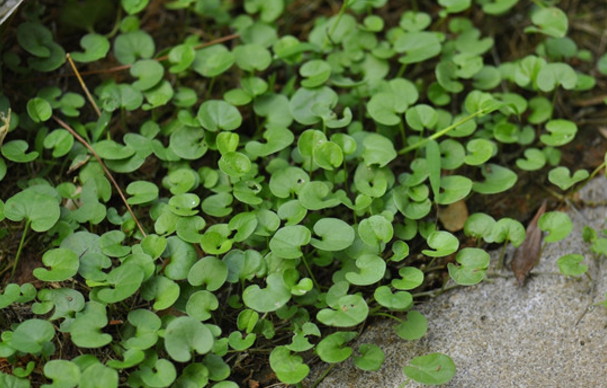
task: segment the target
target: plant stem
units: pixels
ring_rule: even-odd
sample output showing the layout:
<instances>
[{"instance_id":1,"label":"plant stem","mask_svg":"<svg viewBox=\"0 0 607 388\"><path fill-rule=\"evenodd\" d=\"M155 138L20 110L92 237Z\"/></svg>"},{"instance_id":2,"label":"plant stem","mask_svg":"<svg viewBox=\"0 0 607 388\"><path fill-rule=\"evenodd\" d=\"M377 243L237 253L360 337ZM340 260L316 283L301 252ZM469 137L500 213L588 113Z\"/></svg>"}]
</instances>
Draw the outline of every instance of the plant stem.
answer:
<instances>
[{"instance_id":1,"label":"plant stem","mask_svg":"<svg viewBox=\"0 0 607 388\"><path fill-rule=\"evenodd\" d=\"M53 115L53 119L60 125L69 132L91 152L101 166L105 173L116 189L118 193L130 214L144 237L147 236L141 224L128 203L124 194L120 188L118 184L111 173L107 168L103 162L101 158L88 142L83 138L73 129L67 124L63 121L57 117Z\"/></svg>"},{"instance_id":2,"label":"plant stem","mask_svg":"<svg viewBox=\"0 0 607 388\"><path fill-rule=\"evenodd\" d=\"M395 320L401 323L405 322L403 320L396 317L390 314L378 312L373 314L375 316L381 316L390 318Z\"/></svg>"},{"instance_id":3,"label":"plant stem","mask_svg":"<svg viewBox=\"0 0 607 388\"><path fill-rule=\"evenodd\" d=\"M401 384L398 388L402 388L406 386L411 380L412 379L407 379L406 381Z\"/></svg>"},{"instance_id":4,"label":"plant stem","mask_svg":"<svg viewBox=\"0 0 607 388\"><path fill-rule=\"evenodd\" d=\"M328 32L323 45L323 52L326 47L327 47L330 42L331 44L331 37L335 31L341 20L349 4L349 0L344 0L344 2L341 7L334 24L332 26L329 32Z\"/></svg>"},{"instance_id":5,"label":"plant stem","mask_svg":"<svg viewBox=\"0 0 607 388\"><path fill-rule=\"evenodd\" d=\"M322 374L314 383L311 387L312 388L316 388L325 377L329 374L332 369L336 364L331 364Z\"/></svg>"},{"instance_id":6,"label":"plant stem","mask_svg":"<svg viewBox=\"0 0 607 388\"><path fill-rule=\"evenodd\" d=\"M498 258L497 270L500 271L502 270L505 253L506 248L509 241L507 239L504 243L504 245L500 253L499 260Z\"/></svg>"},{"instance_id":7,"label":"plant stem","mask_svg":"<svg viewBox=\"0 0 607 388\"><path fill-rule=\"evenodd\" d=\"M19 259L24 245L25 239L31 222L28 218L27 220L24 227L24 228L20 242L15 258L13 265L13 268L11 274L11 280L16 270Z\"/></svg>"},{"instance_id":8,"label":"plant stem","mask_svg":"<svg viewBox=\"0 0 607 388\"><path fill-rule=\"evenodd\" d=\"M320 291L321 290L320 286L316 280L312 271L305 257L305 255L303 255L302 258L302 260L307 271L316 288Z\"/></svg>"},{"instance_id":9,"label":"plant stem","mask_svg":"<svg viewBox=\"0 0 607 388\"><path fill-rule=\"evenodd\" d=\"M417 143L402 149L397 153L400 155L402 155L419 148L425 145L428 141L437 139L446 134L452 130L465 123L486 112L484 110L480 110L476 112L467 116L455 123L445 128L440 131L435 133L429 137L424 139Z\"/></svg>"}]
</instances>

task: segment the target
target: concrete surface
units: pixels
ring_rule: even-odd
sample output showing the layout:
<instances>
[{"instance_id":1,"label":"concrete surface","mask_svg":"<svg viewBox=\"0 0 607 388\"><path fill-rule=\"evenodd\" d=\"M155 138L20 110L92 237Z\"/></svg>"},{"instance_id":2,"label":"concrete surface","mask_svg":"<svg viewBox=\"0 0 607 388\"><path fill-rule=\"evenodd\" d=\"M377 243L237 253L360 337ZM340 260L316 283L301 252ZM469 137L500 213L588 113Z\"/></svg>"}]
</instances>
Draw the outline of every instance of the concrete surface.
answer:
<instances>
[{"instance_id":1,"label":"concrete surface","mask_svg":"<svg viewBox=\"0 0 607 388\"><path fill-rule=\"evenodd\" d=\"M440 351L451 356L457 367L457 374L445 387L459 388L486 387L553 387L582 388L607 387L607 308L600 306L589 308L592 304L604 300L607 289L607 258L595 256L581 237L583 225L590 225L600 232L606 225L607 207L587 208L567 211L574 224L573 232L567 239L547 246L538 265L523 288L519 288L510 270L503 272L509 277L494 277L475 286L456 289L414 307L428 318L428 331L422 339L410 342L400 339L393 331L394 322L384 321L374 324L363 333L358 343L375 343L384 349L387 358L379 372L362 372L349 360L335 367L318 388L364 388L368 387L397 388L406 381L402 368L414 357ZM587 278L566 278L559 274L556 260L567 253L582 253L594 283ZM603 178L591 182L580 194L585 201L607 201L607 181ZM411 382L405 387L420 387L417 383Z\"/></svg>"}]
</instances>

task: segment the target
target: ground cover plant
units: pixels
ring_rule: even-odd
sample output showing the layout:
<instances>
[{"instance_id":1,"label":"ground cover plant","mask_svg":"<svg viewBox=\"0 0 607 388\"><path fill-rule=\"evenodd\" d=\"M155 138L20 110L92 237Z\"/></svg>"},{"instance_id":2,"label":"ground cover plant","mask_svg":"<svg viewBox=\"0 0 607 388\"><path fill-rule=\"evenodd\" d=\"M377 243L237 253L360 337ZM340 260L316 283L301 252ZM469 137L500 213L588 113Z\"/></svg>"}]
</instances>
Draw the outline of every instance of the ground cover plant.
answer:
<instances>
[{"instance_id":1,"label":"ground cover plant","mask_svg":"<svg viewBox=\"0 0 607 388\"><path fill-rule=\"evenodd\" d=\"M0 204L3 286L0 295L0 387L164 387L313 386L338 363L350 359L365 372L379 369L386 357L378 344L351 345L370 319L393 319L395 333L408 342L426 335L427 321L413 306L421 298L453 286L476 285L488 275L490 247L522 246L527 234L522 221L497 210L496 199L519 195L533 213L542 200L519 193L540 181L542 198L551 198L549 209L534 220L548 243L565 238L573 225L566 215L552 209L605 167L603 154L593 168L574 168L561 156L604 101L596 98L597 80L607 73L607 59L595 45L581 46L568 36L575 2L499 0L442 0L393 4L385 0L349 0L325 3L293 0L84 1L28 1L3 25L0 174L3 189ZM412 380L433 386L448 382L457 370L449 355L434 353L412 359L403 369L403 385ZM496 29L516 19L526 51L512 52ZM580 255L565 255L558 264L565 276L583 276L586 268ZM607 240L588 230L587 237L599 253ZM318 378L309 379L311 363L327 365ZM576 115L568 105L575 100L585 109ZM522 284L528 273L516 274Z\"/></svg>"}]
</instances>

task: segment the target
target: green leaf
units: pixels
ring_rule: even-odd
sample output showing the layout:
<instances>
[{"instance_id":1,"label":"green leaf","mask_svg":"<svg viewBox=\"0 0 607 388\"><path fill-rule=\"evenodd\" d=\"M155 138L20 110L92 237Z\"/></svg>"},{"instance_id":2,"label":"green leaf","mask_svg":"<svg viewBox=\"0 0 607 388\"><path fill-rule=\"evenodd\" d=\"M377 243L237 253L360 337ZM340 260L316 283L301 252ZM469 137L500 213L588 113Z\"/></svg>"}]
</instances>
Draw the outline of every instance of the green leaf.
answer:
<instances>
[{"instance_id":1,"label":"green leaf","mask_svg":"<svg viewBox=\"0 0 607 388\"><path fill-rule=\"evenodd\" d=\"M573 224L569 216L562 212L555 211L553 212L546 212L539 218L538 223L539 229L545 232L549 232L549 234L544 237L544 241L548 243L562 240L570 234L573 229Z\"/></svg>"},{"instance_id":2,"label":"green leaf","mask_svg":"<svg viewBox=\"0 0 607 388\"><path fill-rule=\"evenodd\" d=\"M52 108L50 104L45 100L39 97L36 97L29 100L27 104L27 110L28 114L33 121L37 123L43 122L49 120L52 115Z\"/></svg>"},{"instance_id":3,"label":"green leaf","mask_svg":"<svg viewBox=\"0 0 607 388\"><path fill-rule=\"evenodd\" d=\"M422 250L422 253L428 256L433 257L443 257L449 255L457 250L459 246L459 242L457 238L448 232L442 231L437 231L432 233L431 233L427 239L428 246L435 249L434 251L430 250Z\"/></svg>"},{"instance_id":4,"label":"green leaf","mask_svg":"<svg viewBox=\"0 0 607 388\"><path fill-rule=\"evenodd\" d=\"M422 314L417 311L411 311L407 313L407 317L406 321L403 321L396 326L395 327L395 331L399 337L410 341L418 339L422 337L426 333L427 329L427 320Z\"/></svg>"},{"instance_id":5,"label":"green leaf","mask_svg":"<svg viewBox=\"0 0 607 388\"><path fill-rule=\"evenodd\" d=\"M394 148L394 144L390 140L383 136L378 134L370 134L364 138L363 144L364 146L363 158L365 165L369 166L377 164L381 167L385 166L397 157L397 154Z\"/></svg>"},{"instance_id":6,"label":"green leaf","mask_svg":"<svg viewBox=\"0 0 607 388\"><path fill-rule=\"evenodd\" d=\"M561 273L566 276L572 276L577 277L582 275L587 272L588 266L584 264L580 264L584 261L584 256L579 254L569 254L561 257L557 260L557 264Z\"/></svg>"},{"instance_id":7,"label":"green leaf","mask_svg":"<svg viewBox=\"0 0 607 388\"><path fill-rule=\"evenodd\" d=\"M539 89L545 92L550 92L560 85L565 89L568 90L574 89L578 83L578 75L572 67L564 63L549 63L541 68L541 69L537 75L536 82Z\"/></svg>"},{"instance_id":8,"label":"green leaf","mask_svg":"<svg viewBox=\"0 0 607 388\"><path fill-rule=\"evenodd\" d=\"M78 272L79 264L79 258L73 251L62 248L57 248L45 252L42 258L43 264L53 268L49 270L42 268L38 268L34 269L33 274L36 278L46 282L58 282L66 280L74 276Z\"/></svg>"},{"instance_id":9,"label":"green leaf","mask_svg":"<svg viewBox=\"0 0 607 388\"><path fill-rule=\"evenodd\" d=\"M41 24L33 22L27 22L23 23L20 23L17 29L17 40L23 49L24 49L31 54L38 57L47 58L51 56L51 51L48 46L53 40L51 31Z\"/></svg>"},{"instance_id":10,"label":"green leaf","mask_svg":"<svg viewBox=\"0 0 607 388\"><path fill-rule=\"evenodd\" d=\"M119 62L125 65L134 64L138 58L149 59L154 55L155 50L155 46L153 38L149 34L142 30L136 30L118 35L114 42L114 54Z\"/></svg>"},{"instance_id":11,"label":"green leaf","mask_svg":"<svg viewBox=\"0 0 607 388\"><path fill-rule=\"evenodd\" d=\"M234 64L235 60L234 54L227 49L224 45L218 44L196 51L196 56L191 66L194 71L205 77L209 77L210 78L215 77L225 72Z\"/></svg>"},{"instance_id":12,"label":"green leaf","mask_svg":"<svg viewBox=\"0 0 607 388\"><path fill-rule=\"evenodd\" d=\"M322 323L329 326L340 327L348 327L357 325L365 320L367 317L369 309L364 299L358 294L354 295L346 295L340 298L339 299L335 308L326 308L319 311L316 318Z\"/></svg>"},{"instance_id":13,"label":"green leaf","mask_svg":"<svg viewBox=\"0 0 607 388\"><path fill-rule=\"evenodd\" d=\"M74 139L72 135L67 131L63 129L56 129L50 133L45 137L44 142L44 148L49 149L53 148L52 156L55 158L59 158L68 154L71 149L74 143Z\"/></svg>"},{"instance_id":14,"label":"green leaf","mask_svg":"<svg viewBox=\"0 0 607 388\"><path fill-rule=\"evenodd\" d=\"M586 180L589 176L588 171L584 170L577 170L572 177L569 168L560 166L562 167L557 167L551 170L548 175L548 178L550 182L556 185L562 190L566 190L568 189L577 183Z\"/></svg>"},{"instance_id":15,"label":"green leaf","mask_svg":"<svg viewBox=\"0 0 607 388\"><path fill-rule=\"evenodd\" d=\"M482 8L484 13L491 15L500 15L505 13L509 10L520 1L518 0L491 0L491 1L483 3Z\"/></svg>"},{"instance_id":16,"label":"green leaf","mask_svg":"<svg viewBox=\"0 0 607 388\"><path fill-rule=\"evenodd\" d=\"M572 141L573 140L578 129L576 124L568 120L560 119L552 120L547 122L545 127L549 134L544 134L540 136L540 140L545 144L549 146L556 147L564 145Z\"/></svg>"},{"instance_id":17,"label":"green leaf","mask_svg":"<svg viewBox=\"0 0 607 388\"><path fill-rule=\"evenodd\" d=\"M496 222L492 217L486 214L482 213L475 213L470 215L466 221L464 227L464 233L468 236L474 238L485 238L491 235L491 232Z\"/></svg>"},{"instance_id":18,"label":"green leaf","mask_svg":"<svg viewBox=\"0 0 607 388\"><path fill-rule=\"evenodd\" d=\"M134 77L139 79L131 84L137 91L146 91L156 86L162 80L164 73L164 68L158 61L150 59L143 59L134 63L130 69L130 74Z\"/></svg>"},{"instance_id":19,"label":"green leaf","mask_svg":"<svg viewBox=\"0 0 607 388\"><path fill-rule=\"evenodd\" d=\"M404 372L406 376L422 384L433 385L441 385L446 383L452 379L455 374L456 370L455 364L451 358L441 353L434 353L424 356L420 356L415 358L410 361L410 365L404 367Z\"/></svg>"},{"instance_id":20,"label":"green leaf","mask_svg":"<svg viewBox=\"0 0 607 388\"><path fill-rule=\"evenodd\" d=\"M188 69L193 63L196 57L196 53L194 49L191 45L185 44L181 44L173 47L169 52L169 60L172 65L168 70L172 73L180 73Z\"/></svg>"},{"instance_id":21,"label":"green leaf","mask_svg":"<svg viewBox=\"0 0 607 388\"><path fill-rule=\"evenodd\" d=\"M197 114L197 117L201 125L206 129L212 132L216 132L220 130L226 130L230 131L239 128L242 122L242 117L238 109L222 100L206 100L200 107Z\"/></svg>"},{"instance_id":22,"label":"green leaf","mask_svg":"<svg viewBox=\"0 0 607 388\"><path fill-rule=\"evenodd\" d=\"M437 34L430 32L409 32L403 34L395 41L394 46L395 51L399 53L406 53L398 61L404 64L417 63L422 62L441 53L441 44Z\"/></svg>"},{"instance_id":23,"label":"green leaf","mask_svg":"<svg viewBox=\"0 0 607 388\"><path fill-rule=\"evenodd\" d=\"M525 159L520 158L516 160L516 164L520 169L528 171L533 171L541 169L546 163L547 159L545 154L541 150L534 148L530 148L525 150L524 155L525 155Z\"/></svg>"},{"instance_id":24,"label":"green leaf","mask_svg":"<svg viewBox=\"0 0 607 388\"><path fill-rule=\"evenodd\" d=\"M82 52L74 52L70 54L74 61L85 63L96 61L105 57L109 51L110 47L110 43L108 39L102 35L94 33L90 33L83 36L80 41L80 45L86 51Z\"/></svg>"},{"instance_id":25,"label":"green leaf","mask_svg":"<svg viewBox=\"0 0 607 388\"><path fill-rule=\"evenodd\" d=\"M78 366L70 361L56 359L58 360L51 360L45 363L43 370L45 376L53 381L51 385L46 384L42 385L42 388L72 388L79 384L81 374Z\"/></svg>"},{"instance_id":26,"label":"green leaf","mask_svg":"<svg viewBox=\"0 0 607 388\"><path fill-rule=\"evenodd\" d=\"M247 156L239 152L228 152L221 156L220 160L218 161L218 165L222 172L231 177L237 178L242 176L246 174L250 171L251 167L251 162Z\"/></svg>"},{"instance_id":27,"label":"green leaf","mask_svg":"<svg viewBox=\"0 0 607 388\"><path fill-rule=\"evenodd\" d=\"M385 276L386 264L382 257L373 254L361 254L356 260L356 267L358 268L358 272L347 272L345 275L346 280L352 284L364 286L365 285L370 285L378 282Z\"/></svg>"},{"instance_id":28,"label":"green leaf","mask_svg":"<svg viewBox=\"0 0 607 388\"><path fill-rule=\"evenodd\" d=\"M38 159L39 153L35 151L29 152L31 153L26 153L29 146L28 143L22 140L11 140L3 145L1 149L2 155L7 159L14 162L19 163L28 163Z\"/></svg>"},{"instance_id":29,"label":"green leaf","mask_svg":"<svg viewBox=\"0 0 607 388\"><path fill-rule=\"evenodd\" d=\"M321 60L316 59L307 62L300 67L299 72L301 76L306 78L300 82L302 86L308 88L312 88L320 86L328 80L331 74L331 68L328 62Z\"/></svg>"},{"instance_id":30,"label":"green leaf","mask_svg":"<svg viewBox=\"0 0 607 388\"><path fill-rule=\"evenodd\" d=\"M211 310L212 311L216 310L219 306L219 302L213 293L205 290L194 292L189 298L186 305L186 311L189 316L199 321L204 321L210 319L212 316Z\"/></svg>"},{"instance_id":31,"label":"green leaf","mask_svg":"<svg viewBox=\"0 0 607 388\"><path fill-rule=\"evenodd\" d=\"M322 218L313 225L314 235L320 237L320 239L313 237L310 241L311 245L318 249L325 251L339 251L348 248L354 242L355 236L355 231L348 223L336 218Z\"/></svg>"},{"instance_id":32,"label":"green leaf","mask_svg":"<svg viewBox=\"0 0 607 388\"><path fill-rule=\"evenodd\" d=\"M485 178L485 182L473 182L472 190L481 194L493 194L503 192L511 188L516 182L518 178L514 172L505 167L492 163L488 163L482 167L481 172Z\"/></svg>"},{"instance_id":33,"label":"green leaf","mask_svg":"<svg viewBox=\"0 0 607 388\"><path fill-rule=\"evenodd\" d=\"M144 274L139 266L135 264L131 264L127 262L112 270L108 275L106 280L112 287L100 289L97 293L97 297L104 303L115 303L123 300L133 295L139 288L142 282Z\"/></svg>"},{"instance_id":34,"label":"green leaf","mask_svg":"<svg viewBox=\"0 0 607 388\"><path fill-rule=\"evenodd\" d=\"M339 331L323 338L317 345L315 351L319 356L322 361L329 363L336 363L344 361L349 358L353 351L352 347L343 346L348 342L356 337L357 333L352 331L350 332L339 332Z\"/></svg>"},{"instance_id":35,"label":"green leaf","mask_svg":"<svg viewBox=\"0 0 607 388\"><path fill-rule=\"evenodd\" d=\"M424 279L424 273L417 268L413 267L404 267L399 270L399 276L401 276L401 279L392 279L391 285L395 288L401 290L410 290L416 288L422 284Z\"/></svg>"},{"instance_id":36,"label":"green leaf","mask_svg":"<svg viewBox=\"0 0 607 388\"><path fill-rule=\"evenodd\" d=\"M243 70L248 72L263 71L270 66L272 58L270 52L264 47L258 44L252 43L249 44L239 45L235 47L233 51L235 60L238 67Z\"/></svg>"},{"instance_id":37,"label":"green leaf","mask_svg":"<svg viewBox=\"0 0 607 388\"><path fill-rule=\"evenodd\" d=\"M338 97L337 93L328 87L324 86L319 88L311 89L303 87L298 89L293 95L289 103L289 110L293 118L299 123L305 125L312 125L322 120L318 113L323 111L330 111L337 103Z\"/></svg>"},{"instance_id":38,"label":"green leaf","mask_svg":"<svg viewBox=\"0 0 607 388\"><path fill-rule=\"evenodd\" d=\"M303 361L302 357L294 355L284 346L278 346L272 350L269 358L270 366L280 381L286 384L297 384L303 380L309 373L310 369Z\"/></svg>"},{"instance_id":39,"label":"green leaf","mask_svg":"<svg viewBox=\"0 0 607 388\"><path fill-rule=\"evenodd\" d=\"M393 311L405 311L410 308L413 304L413 297L409 292L405 291L398 291L393 294L389 286L381 286L375 289L374 296L375 300L381 305Z\"/></svg>"},{"instance_id":40,"label":"green leaf","mask_svg":"<svg viewBox=\"0 0 607 388\"><path fill-rule=\"evenodd\" d=\"M461 266L457 266L451 263L448 263L448 268L449 274L456 283L460 285L473 285L478 283L482 280L489 265L490 259L490 255L481 249L475 248L464 248L457 253L456 260Z\"/></svg>"},{"instance_id":41,"label":"green leaf","mask_svg":"<svg viewBox=\"0 0 607 388\"><path fill-rule=\"evenodd\" d=\"M383 244L389 243L393 236L393 226L387 219L379 215L374 215L361 221L358 228L358 233L362 240L368 245L382 251Z\"/></svg>"},{"instance_id":42,"label":"green leaf","mask_svg":"<svg viewBox=\"0 0 607 388\"><path fill-rule=\"evenodd\" d=\"M55 330L52 324L46 320L36 319L29 319L18 325L14 331L10 340L10 346L21 352L35 354L40 353L46 345L45 344L50 342L53 338L55 334Z\"/></svg>"},{"instance_id":43,"label":"green leaf","mask_svg":"<svg viewBox=\"0 0 607 388\"><path fill-rule=\"evenodd\" d=\"M102 333L100 329L104 328L108 323L105 306L97 302L91 301L86 303L84 310L76 314L75 319L69 327L68 331L71 335L71 340L76 346L84 348L99 348L104 346L112 341L112 336L106 333Z\"/></svg>"},{"instance_id":44,"label":"green leaf","mask_svg":"<svg viewBox=\"0 0 607 388\"><path fill-rule=\"evenodd\" d=\"M5 217L12 221L20 221L26 218L31 222L32 229L37 232L45 232L52 228L57 222L60 216L59 200L58 195L55 189L49 186L41 185L34 185L16 194L5 202L4 213Z\"/></svg>"},{"instance_id":45,"label":"green leaf","mask_svg":"<svg viewBox=\"0 0 607 388\"><path fill-rule=\"evenodd\" d=\"M465 156L464 161L466 164L475 166L477 165L481 165L488 161L493 155L494 151L496 148L495 144L489 140L485 139L473 139L467 142L466 147L469 153Z\"/></svg>"},{"instance_id":46,"label":"green leaf","mask_svg":"<svg viewBox=\"0 0 607 388\"><path fill-rule=\"evenodd\" d=\"M249 307L256 311L263 313L275 311L287 303L291 299L291 294L283 279L282 274L278 273L271 273L266 277L267 287L264 289L260 289L259 285L250 285L243 291L242 296L243 301L247 307Z\"/></svg>"},{"instance_id":47,"label":"green leaf","mask_svg":"<svg viewBox=\"0 0 607 388\"><path fill-rule=\"evenodd\" d=\"M520 246L524 241L526 237L525 229L521 223L511 218L501 218L493 227L490 236L485 237L485 241L491 243L491 242L500 243L510 241L514 247Z\"/></svg>"},{"instance_id":48,"label":"green leaf","mask_svg":"<svg viewBox=\"0 0 607 388\"><path fill-rule=\"evenodd\" d=\"M405 100L398 98L398 96L392 93L381 92L373 95L367 104L367 110L372 119L381 124L390 126L397 125L402 121L401 114L407 110L408 104Z\"/></svg>"},{"instance_id":49,"label":"green leaf","mask_svg":"<svg viewBox=\"0 0 607 388\"><path fill-rule=\"evenodd\" d=\"M179 362L188 362L192 357L192 351L201 354L205 354L211 351L214 342L213 335L207 326L196 319L191 317L183 316L176 318L170 322L165 331L165 348L171 358Z\"/></svg>"},{"instance_id":50,"label":"green leaf","mask_svg":"<svg viewBox=\"0 0 607 388\"><path fill-rule=\"evenodd\" d=\"M455 175L442 177L440 181L440 191L437 198L437 203L443 205L447 205L458 201L465 198L472 190L473 183L470 179L463 176Z\"/></svg>"},{"instance_id":51,"label":"green leaf","mask_svg":"<svg viewBox=\"0 0 607 388\"><path fill-rule=\"evenodd\" d=\"M245 151L255 157L264 157L278 152L292 144L294 140L294 134L287 128L274 125L268 125L262 137L266 140L266 143L262 143L255 140L248 141L245 147Z\"/></svg>"},{"instance_id":52,"label":"green leaf","mask_svg":"<svg viewBox=\"0 0 607 388\"><path fill-rule=\"evenodd\" d=\"M172 280L164 276L158 275L159 276L154 276L146 280L142 285L140 290L141 296L143 299L148 301L155 300L153 306L154 310L165 310L172 306L178 298L180 294L180 289L178 284Z\"/></svg>"},{"instance_id":53,"label":"green leaf","mask_svg":"<svg viewBox=\"0 0 607 388\"><path fill-rule=\"evenodd\" d=\"M129 15L133 15L140 12L145 9L149 2L149 0L121 0L121 4L124 9Z\"/></svg>"},{"instance_id":54,"label":"green leaf","mask_svg":"<svg viewBox=\"0 0 607 388\"><path fill-rule=\"evenodd\" d=\"M309 229L301 225L295 225L293 226L286 226L279 229L269 242L269 246L272 252L284 259L295 259L302 256L301 247L308 244L311 239L311 233Z\"/></svg>"},{"instance_id":55,"label":"green leaf","mask_svg":"<svg viewBox=\"0 0 607 388\"><path fill-rule=\"evenodd\" d=\"M197 287L200 286L205 285L207 290L212 291L218 290L225 282L228 276L228 266L223 262L212 256L206 256L196 262L190 269L187 278L190 284Z\"/></svg>"},{"instance_id":56,"label":"green leaf","mask_svg":"<svg viewBox=\"0 0 607 388\"><path fill-rule=\"evenodd\" d=\"M566 35L568 28L568 19L566 14L561 9L554 7L544 7L537 10L532 14L531 19L532 21L537 27L532 26L525 28L525 32L543 33L543 34L558 38L563 37Z\"/></svg>"}]
</instances>

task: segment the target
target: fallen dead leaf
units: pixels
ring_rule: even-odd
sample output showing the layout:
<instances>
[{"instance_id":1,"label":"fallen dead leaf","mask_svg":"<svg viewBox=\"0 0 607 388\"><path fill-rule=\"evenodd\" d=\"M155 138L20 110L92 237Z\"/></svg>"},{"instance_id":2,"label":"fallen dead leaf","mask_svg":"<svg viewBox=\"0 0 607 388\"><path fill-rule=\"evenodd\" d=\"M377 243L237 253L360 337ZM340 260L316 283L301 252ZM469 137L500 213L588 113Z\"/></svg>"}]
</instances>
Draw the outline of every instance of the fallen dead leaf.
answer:
<instances>
[{"instance_id":1,"label":"fallen dead leaf","mask_svg":"<svg viewBox=\"0 0 607 388\"><path fill-rule=\"evenodd\" d=\"M545 212L547 203L545 199L537 212L526 228L526 239L515 251L511 264L511 268L521 287L523 286L528 275L538 262L541 249L542 236L542 232L538 227L538 220Z\"/></svg>"},{"instance_id":2,"label":"fallen dead leaf","mask_svg":"<svg viewBox=\"0 0 607 388\"><path fill-rule=\"evenodd\" d=\"M444 208L441 208L439 212L438 217L441 222L446 230L450 232L455 232L463 229L465 223L469 215L468 210L466 204L464 200L460 200L453 203Z\"/></svg>"}]
</instances>

